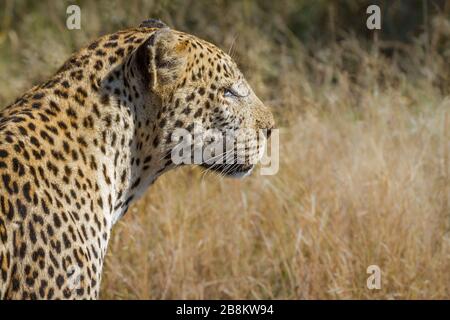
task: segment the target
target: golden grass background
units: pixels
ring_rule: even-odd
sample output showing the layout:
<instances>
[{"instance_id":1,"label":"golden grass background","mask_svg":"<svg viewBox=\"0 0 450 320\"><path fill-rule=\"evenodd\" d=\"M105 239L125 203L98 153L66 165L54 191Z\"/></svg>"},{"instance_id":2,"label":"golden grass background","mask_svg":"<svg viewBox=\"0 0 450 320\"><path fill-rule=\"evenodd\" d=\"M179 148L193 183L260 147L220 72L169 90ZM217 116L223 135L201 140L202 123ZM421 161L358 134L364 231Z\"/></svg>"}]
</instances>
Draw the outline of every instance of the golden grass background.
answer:
<instances>
[{"instance_id":1,"label":"golden grass background","mask_svg":"<svg viewBox=\"0 0 450 320\"><path fill-rule=\"evenodd\" d=\"M382 30L376 36L364 29L366 1L357 1L356 7L347 2L321 1L141 1L77 1L82 11L82 30L68 31L65 27L67 1L6 1L0 2L0 105L5 106L25 90L51 75L73 51L99 35L135 25L147 17L158 17L172 26L211 41L233 54L257 93L273 109L280 132L280 171L272 177L255 174L243 180L230 180L192 168L178 169L163 176L114 228L102 281L101 297L105 299L247 299L416 299L450 299L450 29L448 0L436 14L416 0L425 22L405 41L404 35ZM379 265L382 273L382 290L370 290L366 288L367 266ZM391 1L396 5L415 12L411 1Z\"/></svg>"}]
</instances>

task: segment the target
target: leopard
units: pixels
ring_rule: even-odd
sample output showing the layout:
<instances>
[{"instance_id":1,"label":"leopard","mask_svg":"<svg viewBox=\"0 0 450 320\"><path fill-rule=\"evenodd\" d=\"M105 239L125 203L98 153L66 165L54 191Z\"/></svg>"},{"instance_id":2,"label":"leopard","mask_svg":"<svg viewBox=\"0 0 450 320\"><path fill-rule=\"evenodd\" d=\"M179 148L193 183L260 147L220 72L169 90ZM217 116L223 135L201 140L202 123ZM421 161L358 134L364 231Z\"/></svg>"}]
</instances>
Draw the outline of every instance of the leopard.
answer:
<instances>
[{"instance_id":1,"label":"leopard","mask_svg":"<svg viewBox=\"0 0 450 320\"><path fill-rule=\"evenodd\" d=\"M260 155L275 125L272 112L256 95L232 58L213 44L188 33L173 29L158 19L147 19L137 26L101 36L72 55L47 81L33 87L0 112L0 299L99 299L102 271L112 228L129 208L163 173L186 164L173 161L173 152L179 141L172 135L178 128L193 133L200 126L204 132L217 130L209 136L209 143L225 132L230 131L243 138L245 149L260 159ZM203 161L193 164L224 176L241 178L250 174L257 163L246 156L243 161L214 163ZM248 134L240 129L265 131L262 137ZM223 160L226 155L223 151L213 156ZM239 148L234 142L232 150Z\"/></svg>"}]
</instances>

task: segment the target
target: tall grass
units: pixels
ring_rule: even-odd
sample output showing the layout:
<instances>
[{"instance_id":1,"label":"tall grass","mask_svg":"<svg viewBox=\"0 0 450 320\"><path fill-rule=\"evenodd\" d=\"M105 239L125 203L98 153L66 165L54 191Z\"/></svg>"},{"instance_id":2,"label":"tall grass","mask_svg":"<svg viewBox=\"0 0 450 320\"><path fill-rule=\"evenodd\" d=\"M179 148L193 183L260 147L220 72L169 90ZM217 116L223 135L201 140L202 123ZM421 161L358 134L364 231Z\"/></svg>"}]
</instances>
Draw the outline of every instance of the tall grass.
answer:
<instances>
[{"instance_id":1,"label":"tall grass","mask_svg":"<svg viewBox=\"0 0 450 320\"><path fill-rule=\"evenodd\" d=\"M102 298L183 298L200 298L375 299L450 298L450 78L449 59L450 29L448 17L438 15L429 19L429 27L416 34L408 43L381 39L373 44L368 37L341 29L342 20L329 20L331 7L339 11L340 7L323 0L312 6L310 1L276 3L208 1L208 7L201 1L155 1L123 3L113 1L79 2L88 21L79 32L64 30L65 2L46 2L25 13L27 1L18 1L11 11L14 18L0 33L0 102L4 105L30 86L48 77L71 52L97 35L133 25L147 17L159 17L176 27L214 42L231 53L241 66L258 95L272 108L280 131L280 171L274 176L254 175L243 180L231 180L188 167L164 175L115 227L111 240L102 283ZM382 290L369 290L366 286L368 265L378 265L382 273ZM319 17L322 24L308 24L308 15Z\"/></svg>"}]
</instances>

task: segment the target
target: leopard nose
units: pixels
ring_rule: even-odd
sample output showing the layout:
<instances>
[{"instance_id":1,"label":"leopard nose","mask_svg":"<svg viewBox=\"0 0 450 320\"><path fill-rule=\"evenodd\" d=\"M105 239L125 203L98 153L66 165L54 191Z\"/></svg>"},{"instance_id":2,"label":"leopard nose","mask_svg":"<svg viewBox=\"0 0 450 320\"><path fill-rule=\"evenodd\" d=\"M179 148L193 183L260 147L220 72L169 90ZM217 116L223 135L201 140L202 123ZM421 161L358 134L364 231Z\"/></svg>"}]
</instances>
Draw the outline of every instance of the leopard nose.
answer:
<instances>
[{"instance_id":1,"label":"leopard nose","mask_svg":"<svg viewBox=\"0 0 450 320\"><path fill-rule=\"evenodd\" d=\"M255 109L255 127L260 130L262 129L264 132L264 134L268 139L271 135L272 131L275 127L275 123L274 118L269 108L262 103L260 102L258 106Z\"/></svg>"},{"instance_id":2,"label":"leopard nose","mask_svg":"<svg viewBox=\"0 0 450 320\"><path fill-rule=\"evenodd\" d=\"M275 122L272 114L269 110L268 112L269 114L268 118L269 118L266 125L265 134L267 139L270 138L271 135L273 130L275 127Z\"/></svg>"},{"instance_id":3,"label":"leopard nose","mask_svg":"<svg viewBox=\"0 0 450 320\"><path fill-rule=\"evenodd\" d=\"M275 126L273 118L271 114L270 113L266 120L265 118L265 121L260 122L258 128L259 126L259 130L262 130L264 135L266 139L270 138L270 137Z\"/></svg>"}]
</instances>

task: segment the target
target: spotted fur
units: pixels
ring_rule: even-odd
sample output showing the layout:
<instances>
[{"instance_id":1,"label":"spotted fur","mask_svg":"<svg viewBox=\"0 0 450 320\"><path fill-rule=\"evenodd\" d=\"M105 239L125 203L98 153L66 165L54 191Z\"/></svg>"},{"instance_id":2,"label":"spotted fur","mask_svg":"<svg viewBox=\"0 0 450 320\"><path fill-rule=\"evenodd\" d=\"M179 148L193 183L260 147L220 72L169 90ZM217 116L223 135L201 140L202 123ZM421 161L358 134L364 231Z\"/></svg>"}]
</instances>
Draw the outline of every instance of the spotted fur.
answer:
<instances>
[{"instance_id":1,"label":"spotted fur","mask_svg":"<svg viewBox=\"0 0 450 320\"><path fill-rule=\"evenodd\" d=\"M50 80L31 89L0 113L0 298L15 299L77 299L98 297L103 263L112 226L125 213L132 202L160 175L175 166L168 155L173 147L169 134L178 126L192 131L194 123L200 123L207 128L230 128L245 127L257 129L269 129L273 127L272 115L255 95L230 57L215 46L194 36L170 29L161 21L147 20L137 28L120 31L100 38L73 55ZM233 167L235 172L249 169L245 164L240 167ZM231 89L237 96L229 97L223 93Z\"/></svg>"}]
</instances>

